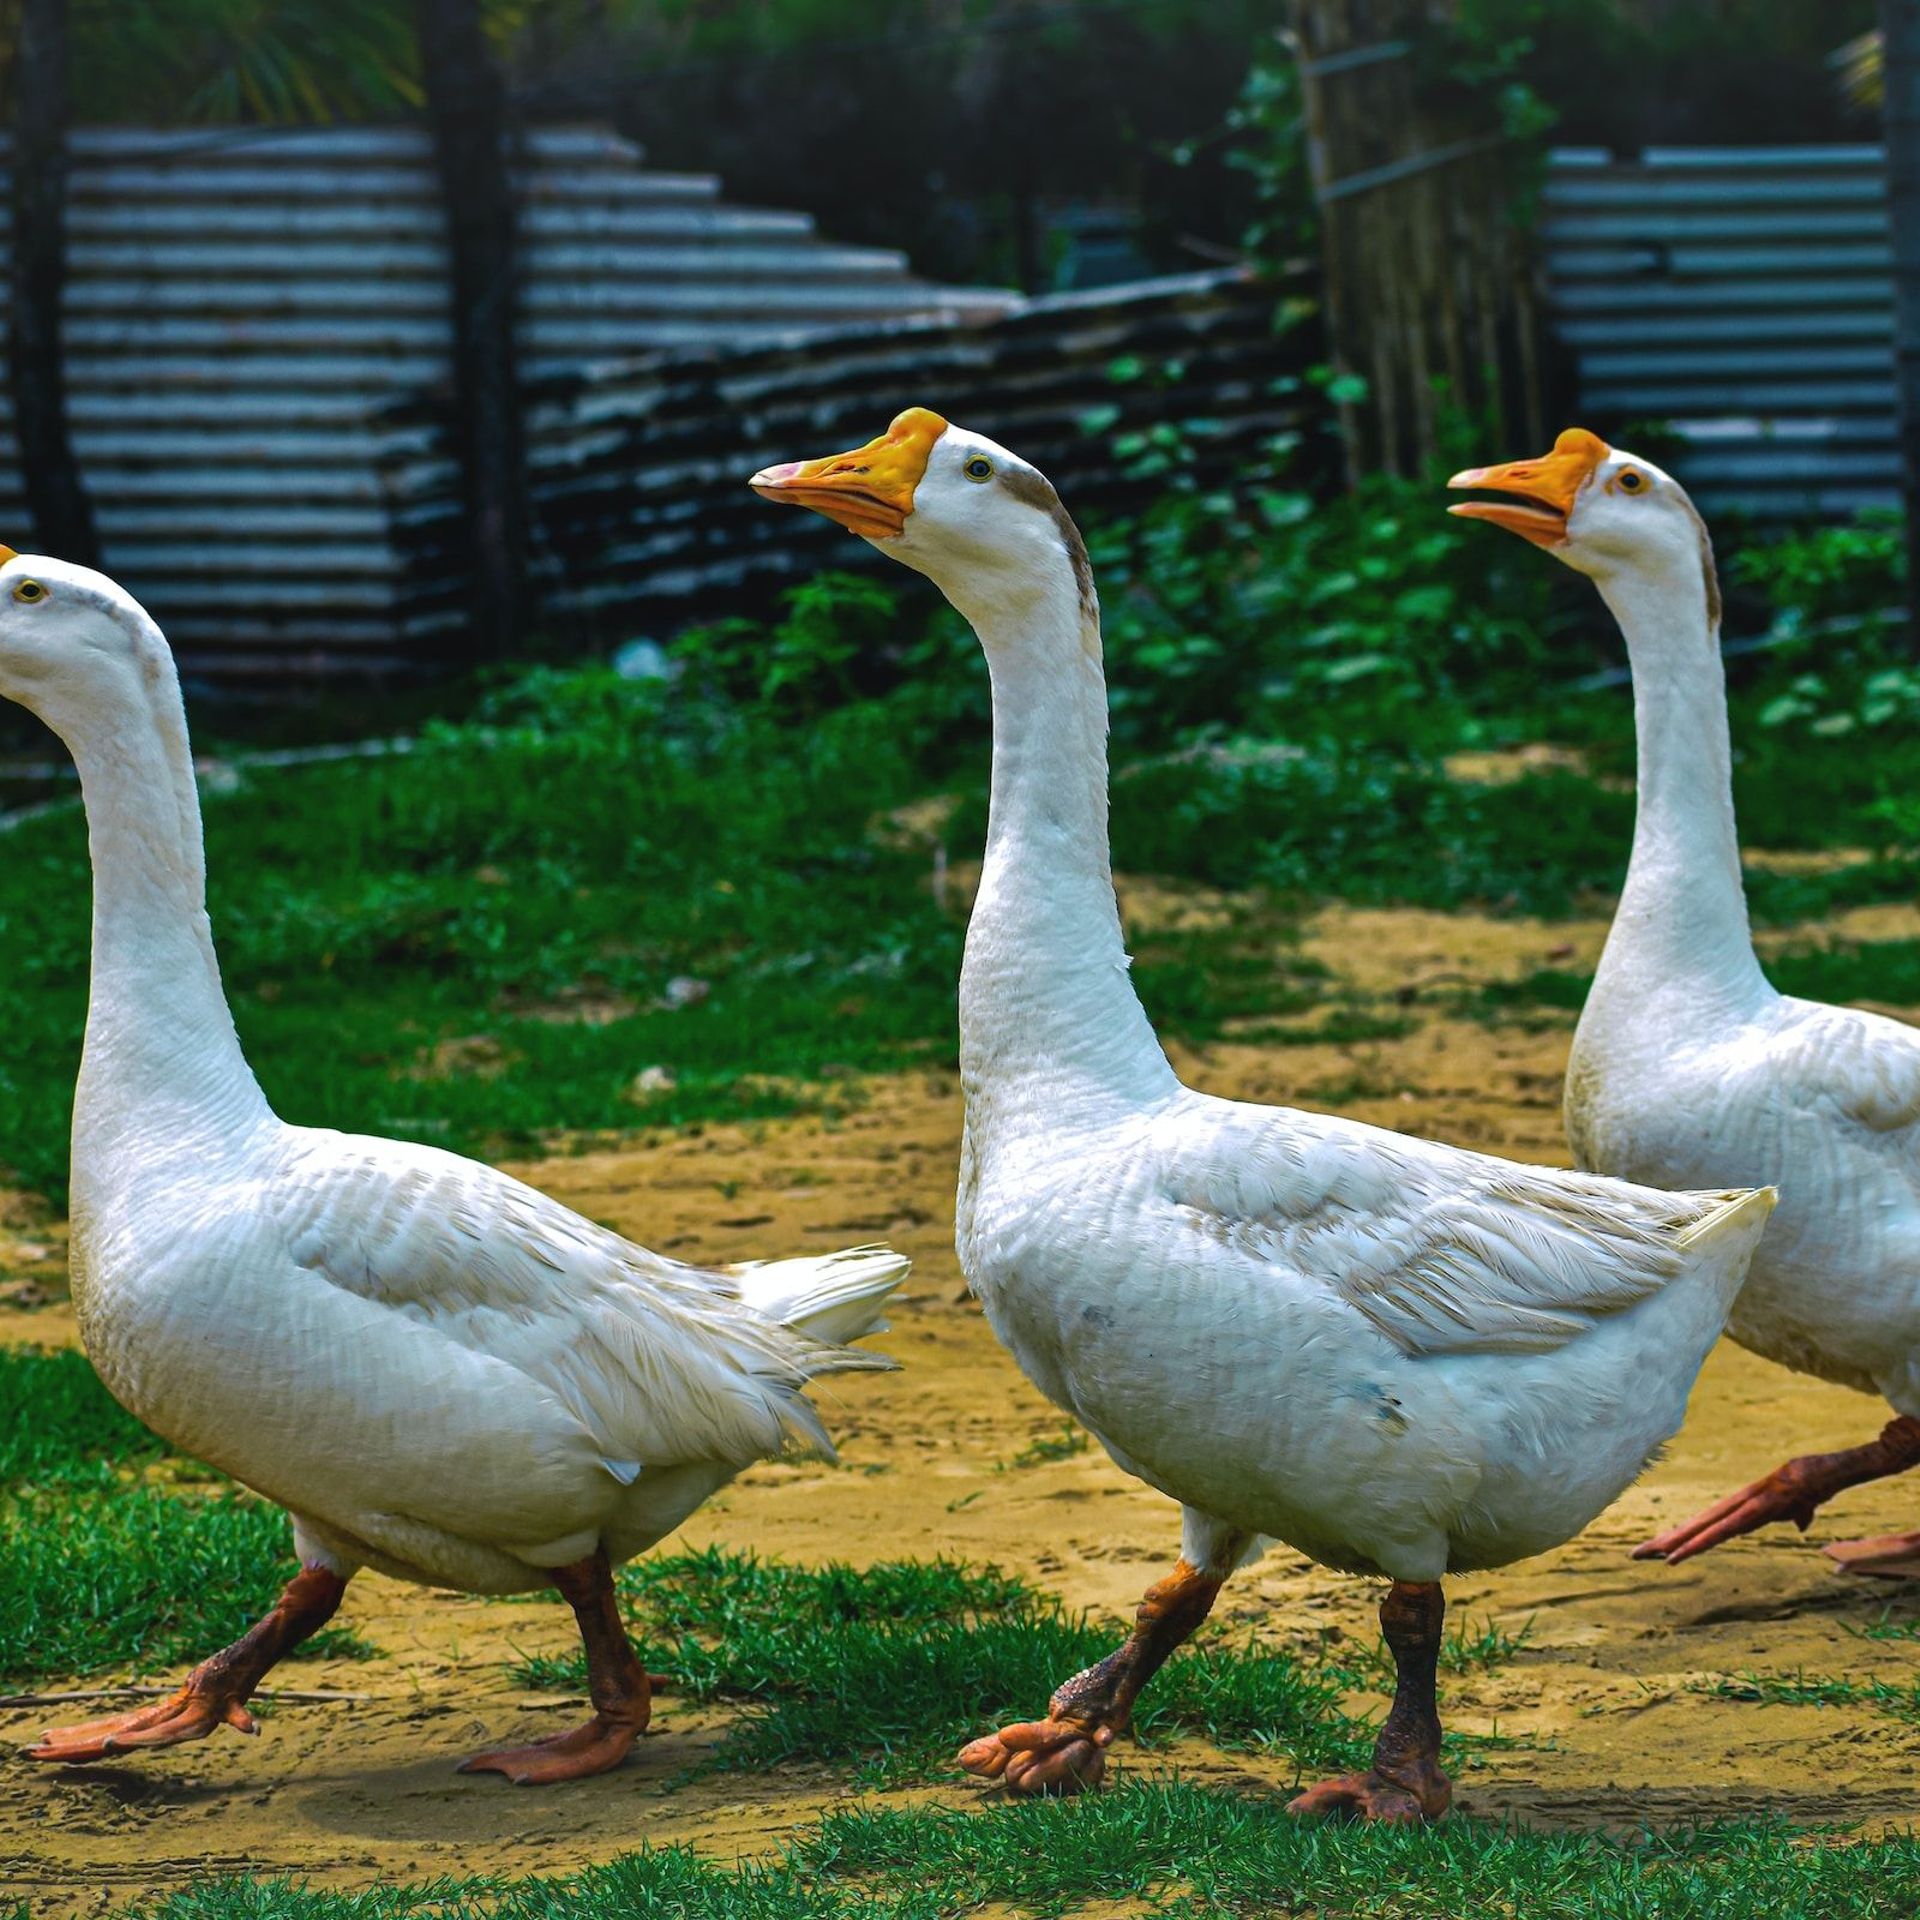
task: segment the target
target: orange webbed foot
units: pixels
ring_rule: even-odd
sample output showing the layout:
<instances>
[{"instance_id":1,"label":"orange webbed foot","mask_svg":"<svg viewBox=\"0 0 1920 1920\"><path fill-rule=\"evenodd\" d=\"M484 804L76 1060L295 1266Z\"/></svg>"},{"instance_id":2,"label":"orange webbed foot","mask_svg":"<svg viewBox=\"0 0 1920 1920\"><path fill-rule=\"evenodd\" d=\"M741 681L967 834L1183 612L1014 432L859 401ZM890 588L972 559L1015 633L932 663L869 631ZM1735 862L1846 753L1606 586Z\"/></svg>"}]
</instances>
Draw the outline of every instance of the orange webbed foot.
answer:
<instances>
[{"instance_id":1,"label":"orange webbed foot","mask_svg":"<svg viewBox=\"0 0 1920 1920\"><path fill-rule=\"evenodd\" d=\"M1824 1495L1809 1485L1799 1462L1789 1462L1754 1483L1726 1497L1685 1522L1637 1546L1632 1553L1633 1559L1661 1559L1674 1566L1726 1541L1778 1521L1789 1520L1804 1532Z\"/></svg>"},{"instance_id":2,"label":"orange webbed foot","mask_svg":"<svg viewBox=\"0 0 1920 1920\"><path fill-rule=\"evenodd\" d=\"M1288 1813L1299 1818L1416 1826L1443 1817L1451 1804L1451 1784L1437 1769L1409 1781L1396 1780L1374 1769L1364 1773L1345 1775L1309 1788L1288 1804Z\"/></svg>"},{"instance_id":3,"label":"orange webbed foot","mask_svg":"<svg viewBox=\"0 0 1920 1920\"><path fill-rule=\"evenodd\" d=\"M1920 1577L1920 1533L1904 1533L1831 1543L1823 1551L1848 1573L1884 1578Z\"/></svg>"},{"instance_id":4,"label":"orange webbed foot","mask_svg":"<svg viewBox=\"0 0 1920 1920\"><path fill-rule=\"evenodd\" d=\"M588 1777L611 1770L623 1762L641 1729L629 1720L614 1720L598 1713L584 1725L569 1732L513 1749L490 1751L464 1760L457 1770L463 1773L497 1772L516 1785L541 1785Z\"/></svg>"},{"instance_id":5,"label":"orange webbed foot","mask_svg":"<svg viewBox=\"0 0 1920 1920\"><path fill-rule=\"evenodd\" d=\"M84 1764L135 1750L168 1746L206 1737L225 1724L246 1735L257 1735L260 1726L241 1700L232 1697L185 1687L165 1699L129 1712L47 1732L24 1753L27 1758L52 1764Z\"/></svg>"},{"instance_id":6,"label":"orange webbed foot","mask_svg":"<svg viewBox=\"0 0 1920 1920\"><path fill-rule=\"evenodd\" d=\"M961 1769L977 1777L1002 1780L1009 1792L1022 1796L1067 1795L1096 1788L1104 1777L1107 1750L1119 1729L1109 1724L1051 1717L1042 1721L1012 1725L967 1744L956 1758Z\"/></svg>"}]
</instances>

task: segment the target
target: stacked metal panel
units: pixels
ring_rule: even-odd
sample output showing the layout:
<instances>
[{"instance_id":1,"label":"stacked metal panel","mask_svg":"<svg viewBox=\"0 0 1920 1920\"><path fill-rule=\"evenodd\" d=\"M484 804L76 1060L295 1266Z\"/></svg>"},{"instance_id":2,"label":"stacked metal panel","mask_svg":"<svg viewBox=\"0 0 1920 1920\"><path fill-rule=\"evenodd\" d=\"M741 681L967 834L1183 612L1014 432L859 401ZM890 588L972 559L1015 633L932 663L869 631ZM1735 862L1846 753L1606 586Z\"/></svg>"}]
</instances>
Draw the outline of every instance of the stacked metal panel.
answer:
<instances>
[{"instance_id":1,"label":"stacked metal panel","mask_svg":"<svg viewBox=\"0 0 1920 1920\"><path fill-rule=\"evenodd\" d=\"M368 416L392 398L445 382L450 361L443 222L428 140L418 128L314 130L82 130L74 136L66 326L75 439L100 522L106 563L161 619L191 672L233 682L392 669L405 663L396 596L399 574ZM974 317L1006 309L1011 295L940 288L913 278L900 254L824 243L805 214L729 206L712 177L647 171L634 146L598 129L539 129L518 151L525 261L522 338L533 376L667 347L744 345L911 312ZM28 539L11 432L0 434L0 540Z\"/></svg>"},{"instance_id":2,"label":"stacked metal panel","mask_svg":"<svg viewBox=\"0 0 1920 1920\"><path fill-rule=\"evenodd\" d=\"M1760 147L1732 149L1649 149L1633 162L1588 149L1554 152L1545 191L1544 242L1555 331L1572 356L1583 417L1671 465L1705 508L1763 517L1838 516L1899 502L1892 350L1892 302L1883 154L1878 146Z\"/></svg>"}]
</instances>

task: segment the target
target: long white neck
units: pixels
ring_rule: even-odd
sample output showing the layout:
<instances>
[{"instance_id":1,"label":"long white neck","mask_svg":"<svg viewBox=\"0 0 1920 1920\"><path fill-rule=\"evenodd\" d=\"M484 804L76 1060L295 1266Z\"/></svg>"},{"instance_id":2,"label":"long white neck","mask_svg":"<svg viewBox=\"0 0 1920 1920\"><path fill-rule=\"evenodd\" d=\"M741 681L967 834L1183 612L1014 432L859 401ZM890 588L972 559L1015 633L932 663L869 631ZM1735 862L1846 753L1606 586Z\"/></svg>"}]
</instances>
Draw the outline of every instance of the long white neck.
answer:
<instances>
[{"instance_id":1,"label":"long white neck","mask_svg":"<svg viewBox=\"0 0 1920 1920\"><path fill-rule=\"evenodd\" d=\"M1626 638L1632 673L1637 735L1637 815L1628 875L1596 984L1651 996L1657 989L1716 1006L1745 1007L1771 994L1752 949L1731 787L1732 763L1723 665L1702 579L1667 579L1656 573L1623 573L1599 584Z\"/></svg>"},{"instance_id":2,"label":"long white neck","mask_svg":"<svg viewBox=\"0 0 1920 1920\"><path fill-rule=\"evenodd\" d=\"M87 812L94 885L91 988L82 1071L75 1096L75 1208L100 1196L95 1183L121 1184L129 1167L182 1151L202 1155L269 1111L243 1056L219 976L207 914L200 814L177 678L156 664L144 675L129 669L106 678L71 715L46 714L75 756Z\"/></svg>"},{"instance_id":3,"label":"long white neck","mask_svg":"<svg viewBox=\"0 0 1920 1920\"><path fill-rule=\"evenodd\" d=\"M1110 1119L1168 1096L1178 1084L1133 989L1111 873L1108 832L1107 711L1097 608L1083 603L1066 555L1028 592L962 606L988 653L993 695L993 758L987 852L967 939L960 994L961 1061L971 1130L982 1132L1058 1131Z\"/></svg>"}]
</instances>

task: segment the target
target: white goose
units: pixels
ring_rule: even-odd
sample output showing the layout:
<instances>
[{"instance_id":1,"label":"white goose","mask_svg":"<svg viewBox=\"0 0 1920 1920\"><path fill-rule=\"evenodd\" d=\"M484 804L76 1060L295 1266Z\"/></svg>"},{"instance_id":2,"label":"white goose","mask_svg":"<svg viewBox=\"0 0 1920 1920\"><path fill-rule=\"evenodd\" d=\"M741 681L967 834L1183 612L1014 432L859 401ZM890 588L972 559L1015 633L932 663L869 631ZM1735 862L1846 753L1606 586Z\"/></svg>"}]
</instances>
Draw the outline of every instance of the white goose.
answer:
<instances>
[{"instance_id":1,"label":"white goose","mask_svg":"<svg viewBox=\"0 0 1920 1920\"><path fill-rule=\"evenodd\" d=\"M1027 1794L1093 1784L1145 1681L1203 1618L1228 1575L1273 1535L1331 1566L1391 1579L1379 1617L1400 1678L1370 1771L1312 1788L1294 1810L1406 1821L1439 1816L1449 1804L1434 1689L1446 1571L1497 1565L1565 1541L1614 1499L1679 1423L1695 1373L1721 1328L1773 1199L1769 1193L1673 1195L1509 1163L1331 1117L1201 1096L1178 1083L1133 992L1108 861L1105 696L1097 602L1083 543L1050 484L1011 452L922 409L854 453L766 469L751 482L763 496L817 509L932 579L978 634L991 672L994 720L990 831L959 995L966 1126L958 1201L958 1252L996 1332L1042 1391L1088 1425L1119 1465L1185 1507L1181 1562L1148 1592L1127 1643L1054 1694L1048 1718L975 1740L960 1764Z\"/></svg>"},{"instance_id":2,"label":"white goose","mask_svg":"<svg viewBox=\"0 0 1920 1920\"><path fill-rule=\"evenodd\" d=\"M1731 747L1719 640L1720 600L1709 534L1681 486L1651 463L1570 428L1545 458L1463 471L1450 484L1518 495L1518 500L1457 503L1451 511L1511 528L1594 580L1624 633L1632 671L1638 744L1638 810L1627 881L1573 1044L1565 1096L1566 1130L1581 1166L1661 1186L1688 1187L1707 1181L1778 1182L1783 1200L1728 1327L1738 1342L1785 1365L1886 1398L1896 1412L1877 1440L1839 1453L1798 1457L1636 1550L1675 1563L1775 1519L1807 1527L1817 1506L1843 1488L1920 1464L1920 1032L1877 1014L1783 997L1768 983L1752 950L1731 789ZM1920 1533L1832 1545L1827 1552L1856 1572L1920 1573Z\"/></svg>"},{"instance_id":3,"label":"white goose","mask_svg":"<svg viewBox=\"0 0 1920 1920\"><path fill-rule=\"evenodd\" d=\"M329 1619L357 1567L473 1593L555 1588L573 1605L588 1653L594 1717L574 1733L466 1762L525 1783L577 1777L616 1765L648 1722L651 1692L623 1631L609 1571L663 1536L748 1463L791 1447L830 1448L803 1390L812 1377L892 1364L838 1344L872 1330L908 1263L881 1248L730 1270L688 1267L621 1239L503 1173L430 1147L289 1126L271 1112L239 1048L219 977L205 906L201 826L178 680L163 636L129 595L97 572L0 549L0 692L33 710L68 743L82 776L94 870L92 992L73 1124L72 1291L85 1347L115 1397L170 1441L290 1510L301 1568L269 1615L158 1705L45 1735L31 1757L71 1763L255 1725L244 1704L273 1663Z\"/></svg>"}]
</instances>

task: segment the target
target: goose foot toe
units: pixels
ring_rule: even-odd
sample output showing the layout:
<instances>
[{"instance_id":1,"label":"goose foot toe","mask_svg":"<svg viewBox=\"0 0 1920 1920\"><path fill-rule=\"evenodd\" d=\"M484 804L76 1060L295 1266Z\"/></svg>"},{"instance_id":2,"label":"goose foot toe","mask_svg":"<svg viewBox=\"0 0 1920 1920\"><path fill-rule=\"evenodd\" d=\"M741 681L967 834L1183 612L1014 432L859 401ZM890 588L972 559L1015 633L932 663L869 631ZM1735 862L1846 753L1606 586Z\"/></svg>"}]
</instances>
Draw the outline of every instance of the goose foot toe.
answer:
<instances>
[{"instance_id":1,"label":"goose foot toe","mask_svg":"<svg viewBox=\"0 0 1920 1920\"><path fill-rule=\"evenodd\" d=\"M1111 1725L1056 1718L1010 1726L967 1744L956 1758L961 1769L980 1778L1001 1780L1011 1794L1026 1796L1059 1796L1089 1790L1099 1785L1106 1768L1106 1751L1118 1730Z\"/></svg>"},{"instance_id":2,"label":"goose foot toe","mask_svg":"<svg viewBox=\"0 0 1920 1920\"><path fill-rule=\"evenodd\" d=\"M1920 1533L1905 1533L1831 1543L1823 1551L1846 1572L1882 1578L1903 1578L1920 1576Z\"/></svg>"},{"instance_id":3,"label":"goose foot toe","mask_svg":"<svg viewBox=\"0 0 1920 1920\"><path fill-rule=\"evenodd\" d=\"M1634 1559L1661 1559L1674 1566L1729 1540L1779 1521L1790 1521L1803 1531L1810 1525L1817 1507L1825 1496L1802 1461L1792 1461L1675 1527L1637 1546L1631 1554Z\"/></svg>"},{"instance_id":4,"label":"goose foot toe","mask_svg":"<svg viewBox=\"0 0 1920 1920\"><path fill-rule=\"evenodd\" d=\"M491 1751L470 1757L458 1766L461 1773L497 1772L516 1785L543 1785L593 1776L618 1766L625 1758L641 1729L631 1722L597 1714L584 1725L569 1732L518 1748Z\"/></svg>"},{"instance_id":5,"label":"goose foot toe","mask_svg":"<svg viewBox=\"0 0 1920 1920\"><path fill-rule=\"evenodd\" d=\"M231 1695L199 1690L189 1686L154 1704L133 1711L47 1732L24 1753L27 1758L51 1764L83 1764L141 1749L168 1746L206 1737L224 1725L251 1736L259 1733L259 1725L242 1700Z\"/></svg>"},{"instance_id":6,"label":"goose foot toe","mask_svg":"<svg viewBox=\"0 0 1920 1920\"><path fill-rule=\"evenodd\" d=\"M1307 1789L1288 1804L1287 1813L1299 1818L1349 1821L1397 1825L1417 1825L1442 1818L1451 1804L1451 1783L1436 1769L1424 1769L1405 1781L1393 1778L1377 1770L1342 1776Z\"/></svg>"}]
</instances>

